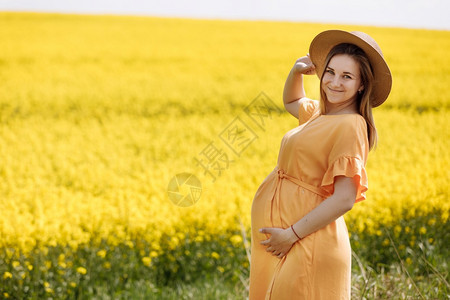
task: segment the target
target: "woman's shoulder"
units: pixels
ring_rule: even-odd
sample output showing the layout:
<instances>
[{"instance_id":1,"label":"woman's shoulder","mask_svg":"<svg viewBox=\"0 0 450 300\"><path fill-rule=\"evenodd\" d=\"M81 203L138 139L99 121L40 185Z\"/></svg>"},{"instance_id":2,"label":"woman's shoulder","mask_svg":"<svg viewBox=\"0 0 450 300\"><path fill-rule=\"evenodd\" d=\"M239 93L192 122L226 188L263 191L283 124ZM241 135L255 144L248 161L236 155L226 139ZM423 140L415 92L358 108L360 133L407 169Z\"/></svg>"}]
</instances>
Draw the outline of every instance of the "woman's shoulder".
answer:
<instances>
[{"instance_id":1,"label":"woman's shoulder","mask_svg":"<svg viewBox=\"0 0 450 300\"><path fill-rule=\"evenodd\" d=\"M305 97L300 100L300 107L304 109L306 111L311 111L309 112L319 109L319 108L320 105L318 100L311 99L306 97Z\"/></svg>"},{"instance_id":2,"label":"woman's shoulder","mask_svg":"<svg viewBox=\"0 0 450 300\"><path fill-rule=\"evenodd\" d=\"M309 119L320 112L320 106L319 101L311 99L305 97L300 100L299 105L299 125L301 125L308 121Z\"/></svg>"}]
</instances>

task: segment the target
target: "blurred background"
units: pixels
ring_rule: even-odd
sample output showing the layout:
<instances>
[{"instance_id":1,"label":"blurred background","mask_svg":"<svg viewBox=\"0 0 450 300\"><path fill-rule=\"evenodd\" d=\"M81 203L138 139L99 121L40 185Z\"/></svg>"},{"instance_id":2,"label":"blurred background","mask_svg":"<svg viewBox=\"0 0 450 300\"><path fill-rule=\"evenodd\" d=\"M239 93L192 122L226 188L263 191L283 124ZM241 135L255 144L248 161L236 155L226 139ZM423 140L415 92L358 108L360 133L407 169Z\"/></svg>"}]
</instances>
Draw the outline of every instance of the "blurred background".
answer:
<instances>
[{"instance_id":1,"label":"blurred background","mask_svg":"<svg viewBox=\"0 0 450 300\"><path fill-rule=\"evenodd\" d=\"M450 10L450 2L445 0L381 0L377 1L359 0L343 0L339 1L327 0L302 1L288 0L249 0L241 1L237 0L219 1L197 0L190 1L178 0L165 1L161 0L153 0L149 1L141 0L114 0L110 1L68 0L64 1L50 0L17 0L0 0L0 10L19 11L52 12L103 14L125 14L155 16L188 17L193 18L226 19L263 20L279 20L299 22L315 22L341 24L349 24L417 28L441 29L450 30L449 14Z\"/></svg>"}]
</instances>

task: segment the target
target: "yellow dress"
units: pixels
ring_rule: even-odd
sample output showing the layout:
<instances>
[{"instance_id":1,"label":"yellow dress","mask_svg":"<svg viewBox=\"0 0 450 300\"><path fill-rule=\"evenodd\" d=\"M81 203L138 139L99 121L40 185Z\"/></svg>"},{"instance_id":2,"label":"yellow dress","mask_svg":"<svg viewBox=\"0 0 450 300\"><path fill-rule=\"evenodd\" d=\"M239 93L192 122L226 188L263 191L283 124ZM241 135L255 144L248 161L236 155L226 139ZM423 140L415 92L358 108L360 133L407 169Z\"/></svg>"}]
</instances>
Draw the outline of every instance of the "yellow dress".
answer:
<instances>
[{"instance_id":1,"label":"yellow dress","mask_svg":"<svg viewBox=\"0 0 450 300\"><path fill-rule=\"evenodd\" d=\"M363 117L357 114L329 115L320 115L319 102L314 100L307 100L299 107L299 126L287 132L281 142L277 165L261 184L255 194L251 211L251 252L249 300L269 299L278 300L288 299L325 300L350 299L351 270L351 251L347 229L343 216L335 221L295 243L286 256L280 259L268 252L260 242L269 238L270 234L258 233L259 228L268 227L287 228L298 221L333 193L335 176L344 176L353 178L358 189L356 202L363 200L368 187L365 167L369 149L366 123Z\"/></svg>"}]
</instances>

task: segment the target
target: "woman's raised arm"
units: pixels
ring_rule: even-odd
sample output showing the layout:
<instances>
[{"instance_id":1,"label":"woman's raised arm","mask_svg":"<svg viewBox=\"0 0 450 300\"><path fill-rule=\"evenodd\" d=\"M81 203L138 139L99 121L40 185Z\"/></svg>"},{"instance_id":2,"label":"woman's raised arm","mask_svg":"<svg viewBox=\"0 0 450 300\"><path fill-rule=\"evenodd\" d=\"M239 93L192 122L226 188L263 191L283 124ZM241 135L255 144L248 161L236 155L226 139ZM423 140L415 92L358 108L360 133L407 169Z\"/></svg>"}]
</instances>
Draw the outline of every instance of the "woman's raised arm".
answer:
<instances>
[{"instance_id":1,"label":"woman's raised arm","mask_svg":"<svg viewBox=\"0 0 450 300\"><path fill-rule=\"evenodd\" d=\"M286 80L283 93L283 100L286 110L298 119L299 106L302 98L306 97L305 91L303 85L303 75L310 75L315 74L315 68L313 64L308 55L297 59Z\"/></svg>"}]
</instances>

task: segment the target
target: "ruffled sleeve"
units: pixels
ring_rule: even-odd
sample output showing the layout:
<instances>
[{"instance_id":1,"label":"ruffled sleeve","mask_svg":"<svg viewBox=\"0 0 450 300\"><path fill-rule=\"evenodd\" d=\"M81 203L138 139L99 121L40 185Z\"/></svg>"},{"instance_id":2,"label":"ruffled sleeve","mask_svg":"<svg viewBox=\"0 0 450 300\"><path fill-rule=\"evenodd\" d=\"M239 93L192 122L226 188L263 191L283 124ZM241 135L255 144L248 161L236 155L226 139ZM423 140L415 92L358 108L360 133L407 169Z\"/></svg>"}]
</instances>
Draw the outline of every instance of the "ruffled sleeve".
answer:
<instances>
[{"instance_id":1,"label":"ruffled sleeve","mask_svg":"<svg viewBox=\"0 0 450 300\"><path fill-rule=\"evenodd\" d=\"M321 185L328 193L333 194L334 190L334 181L336 176L343 176L352 178L357 188L357 194L355 203L365 199L365 193L368 189L368 180L365 168L368 154L368 149L367 126L365 121L359 114L345 118L345 122L335 125L340 127L336 130L335 141L329 156L328 163L328 167L323 177Z\"/></svg>"},{"instance_id":2,"label":"ruffled sleeve","mask_svg":"<svg viewBox=\"0 0 450 300\"><path fill-rule=\"evenodd\" d=\"M319 101L310 99L308 98L303 98L300 103L299 108L299 125L301 125L308 121L312 117L316 114L319 113Z\"/></svg>"}]
</instances>

